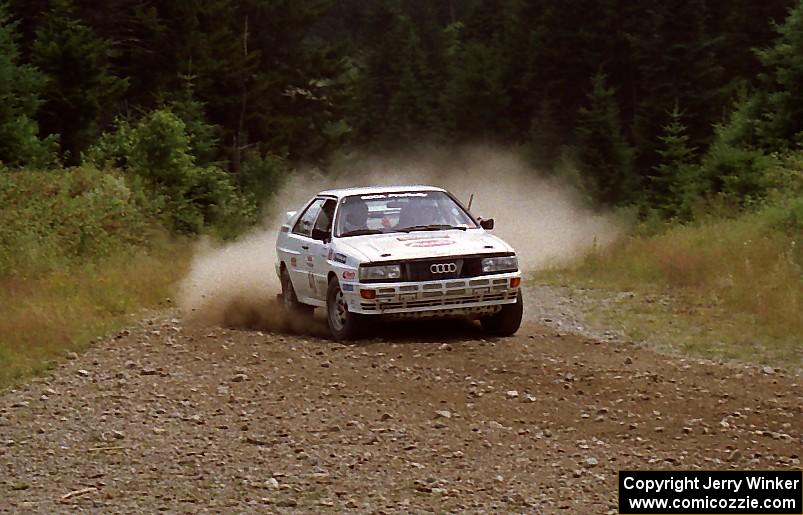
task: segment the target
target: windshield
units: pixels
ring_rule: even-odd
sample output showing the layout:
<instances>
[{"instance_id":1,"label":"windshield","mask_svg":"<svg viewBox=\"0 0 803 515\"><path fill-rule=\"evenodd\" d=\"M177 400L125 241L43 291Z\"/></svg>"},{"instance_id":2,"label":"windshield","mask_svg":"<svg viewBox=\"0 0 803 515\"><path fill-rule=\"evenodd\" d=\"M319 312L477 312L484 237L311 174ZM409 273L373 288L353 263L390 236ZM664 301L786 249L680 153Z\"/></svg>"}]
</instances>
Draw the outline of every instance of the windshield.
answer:
<instances>
[{"instance_id":1,"label":"windshield","mask_svg":"<svg viewBox=\"0 0 803 515\"><path fill-rule=\"evenodd\" d=\"M336 222L336 235L340 237L373 234L450 229L464 229L477 228L476 224L466 211L445 192L437 191L423 191L421 192L404 192L349 196L342 199Z\"/></svg>"}]
</instances>

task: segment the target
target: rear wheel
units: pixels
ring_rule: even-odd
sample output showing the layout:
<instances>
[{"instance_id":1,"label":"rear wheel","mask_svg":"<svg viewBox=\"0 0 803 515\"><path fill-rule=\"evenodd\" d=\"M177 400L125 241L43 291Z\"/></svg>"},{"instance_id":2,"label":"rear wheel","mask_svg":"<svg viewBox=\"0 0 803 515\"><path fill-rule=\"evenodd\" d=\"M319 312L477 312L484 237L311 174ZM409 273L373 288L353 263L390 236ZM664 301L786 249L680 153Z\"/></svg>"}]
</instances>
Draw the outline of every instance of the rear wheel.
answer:
<instances>
[{"instance_id":1,"label":"rear wheel","mask_svg":"<svg viewBox=\"0 0 803 515\"><path fill-rule=\"evenodd\" d=\"M327 291L327 319L330 330L335 340L347 340L354 339L360 336L365 322L363 315L350 312L337 279L330 279Z\"/></svg>"},{"instance_id":2,"label":"rear wheel","mask_svg":"<svg viewBox=\"0 0 803 515\"><path fill-rule=\"evenodd\" d=\"M286 269L283 269L281 273L281 282L283 306L288 313L296 315L311 315L315 307L309 305L303 304L299 302L292 284L289 274Z\"/></svg>"},{"instance_id":3,"label":"rear wheel","mask_svg":"<svg viewBox=\"0 0 803 515\"><path fill-rule=\"evenodd\" d=\"M482 325L485 331L496 336L510 336L516 333L521 324L523 315L523 303L521 290L519 290L517 297L516 303L503 305L500 311L492 316L484 317L480 319Z\"/></svg>"}]
</instances>

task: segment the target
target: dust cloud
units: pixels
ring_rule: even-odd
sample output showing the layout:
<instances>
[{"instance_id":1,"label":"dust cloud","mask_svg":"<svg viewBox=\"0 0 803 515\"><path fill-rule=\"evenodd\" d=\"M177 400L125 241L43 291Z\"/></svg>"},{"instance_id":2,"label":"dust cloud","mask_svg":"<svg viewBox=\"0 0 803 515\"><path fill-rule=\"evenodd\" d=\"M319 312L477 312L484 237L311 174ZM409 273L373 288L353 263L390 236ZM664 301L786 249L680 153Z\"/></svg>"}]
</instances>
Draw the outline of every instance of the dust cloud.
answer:
<instances>
[{"instance_id":1,"label":"dust cloud","mask_svg":"<svg viewBox=\"0 0 803 515\"><path fill-rule=\"evenodd\" d=\"M276 234L287 210L295 210L321 189L350 186L424 184L447 188L466 204L473 193L472 213L483 218L494 217L496 226L493 232L507 241L516 249L523 271L532 272L576 258L593 246L606 246L618 236L618 225L613 217L584 206L577 195L553 179L546 178L529 167L512 153L486 147L467 147L458 149L416 149L404 155L365 156L353 155L334 165L326 176L315 169L295 173L278 194L261 228L230 244L216 246L206 240L199 245L189 273L179 286L178 302L186 318L197 323L318 334L326 332L325 324L318 320L291 320L283 312L276 299L280 286L274 267Z\"/></svg>"}]
</instances>

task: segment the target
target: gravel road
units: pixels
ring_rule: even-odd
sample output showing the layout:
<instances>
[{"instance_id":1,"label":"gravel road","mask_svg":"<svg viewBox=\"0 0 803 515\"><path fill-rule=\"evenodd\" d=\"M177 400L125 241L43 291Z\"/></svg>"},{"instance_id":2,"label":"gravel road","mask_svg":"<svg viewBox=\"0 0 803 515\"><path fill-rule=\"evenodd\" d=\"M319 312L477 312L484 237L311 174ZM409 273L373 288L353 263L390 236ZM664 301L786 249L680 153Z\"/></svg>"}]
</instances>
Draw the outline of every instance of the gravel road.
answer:
<instances>
[{"instance_id":1,"label":"gravel road","mask_svg":"<svg viewBox=\"0 0 803 515\"><path fill-rule=\"evenodd\" d=\"M417 512L614 513L618 469L799 469L803 442L803 393L800 376L765 367L724 365L661 355L637 346L566 334L530 320L515 337L487 341L476 326L463 322L399 324L381 328L375 338L346 346L315 336L189 326L167 313L105 339L80 356L70 355L51 373L0 395L0 511L49 513L75 511L112 513L175 512Z\"/></svg>"}]
</instances>

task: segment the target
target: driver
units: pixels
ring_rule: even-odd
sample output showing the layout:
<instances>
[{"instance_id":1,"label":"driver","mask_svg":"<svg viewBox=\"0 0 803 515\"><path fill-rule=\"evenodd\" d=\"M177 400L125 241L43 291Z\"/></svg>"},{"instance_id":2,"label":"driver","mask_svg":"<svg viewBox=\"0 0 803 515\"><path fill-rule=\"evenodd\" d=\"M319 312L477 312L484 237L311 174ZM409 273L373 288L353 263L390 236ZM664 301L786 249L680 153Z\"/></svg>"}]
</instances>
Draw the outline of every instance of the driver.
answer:
<instances>
[{"instance_id":1,"label":"driver","mask_svg":"<svg viewBox=\"0 0 803 515\"><path fill-rule=\"evenodd\" d=\"M403 209L398 226L401 229L408 227L423 225L428 225L437 223L441 220L440 211L435 202L428 200L417 200L408 203Z\"/></svg>"},{"instance_id":2,"label":"driver","mask_svg":"<svg viewBox=\"0 0 803 515\"><path fill-rule=\"evenodd\" d=\"M341 233L345 234L352 231L368 229L367 225L369 214L369 209L366 203L360 199L343 205L344 215Z\"/></svg>"}]
</instances>

